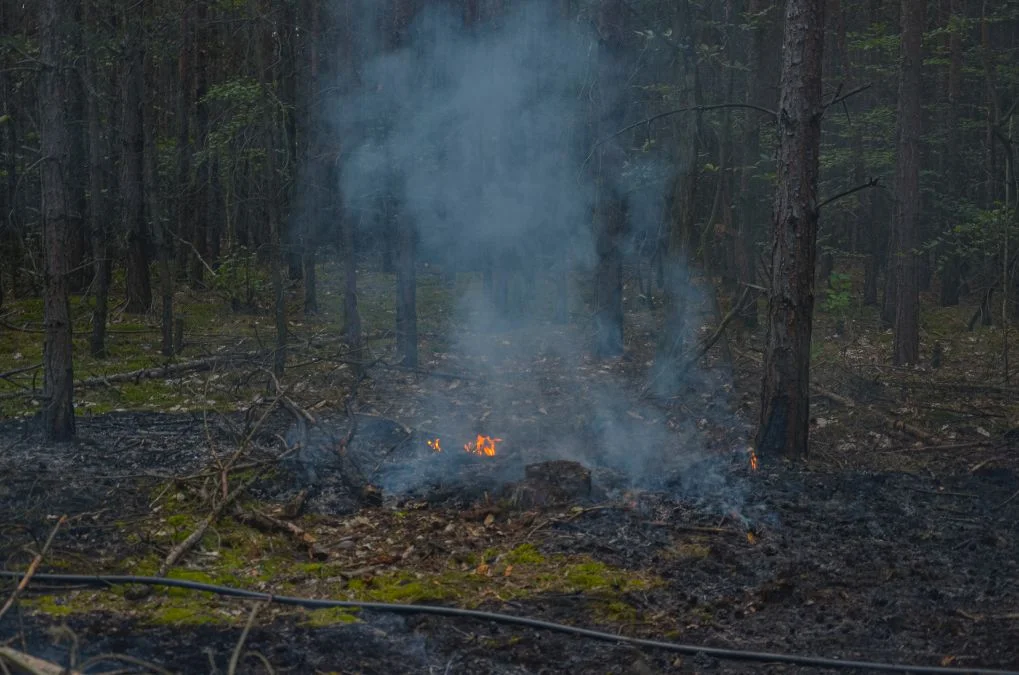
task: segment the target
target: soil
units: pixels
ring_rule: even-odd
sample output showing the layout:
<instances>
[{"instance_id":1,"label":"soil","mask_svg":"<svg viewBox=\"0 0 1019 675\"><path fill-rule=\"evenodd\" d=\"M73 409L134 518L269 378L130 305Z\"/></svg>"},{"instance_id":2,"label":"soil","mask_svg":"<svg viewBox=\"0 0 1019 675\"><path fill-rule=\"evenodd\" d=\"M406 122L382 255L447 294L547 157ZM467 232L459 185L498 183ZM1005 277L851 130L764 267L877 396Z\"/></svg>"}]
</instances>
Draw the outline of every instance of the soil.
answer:
<instances>
[{"instance_id":1,"label":"soil","mask_svg":"<svg viewBox=\"0 0 1019 675\"><path fill-rule=\"evenodd\" d=\"M158 538L158 506L173 491L199 507L220 488L210 459L231 457L240 437L251 437L243 462L270 461L285 444L302 448L256 481L245 505L285 505L304 489L310 490L303 525L335 560L355 565L354 547L373 546L372 575L402 571L424 574L444 569L465 550L507 549L529 543L545 560L591 560L618 571L617 589L481 593L474 607L651 638L739 649L930 665L1019 669L1019 496L1015 454L998 448L927 462L923 472L767 462L751 473L742 452L713 451L709 428L698 451L674 450L675 460L660 465L656 480L626 481L617 462L587 458L591 487L571 498L513 504L500 490L524 480L538 440L553 432L537 429L525 444L507 440L492 462L447 450L438 458L423 441L431 435L376 416L363 415L344 453L335 450L349 436L346 416L323 416L302 427L278 408L260 425L254 413L219 416L121 413L81 419L77 443L48 446L25 420L0 423L0 552L9 568L23 569L60 514L72 515L42 567L70 572L131 572L126 561L167 552L167 540ZM246 646L281 672L406 673L500 673L819 672L811 669L690 657L473 620L361 613L357 622L314 626L303 611L264 610L247 636ZM128 654L182 673L225 671L251 605L229 599L203 600L235 618L225 625L158 624L145 618L145 599L128 611L101 608L60 617L40 610L30 599L0 620L0 641L64 665L100 654ZM322 597L322 585L284 570L261 585L263 590ZM307 559L298 543L276 536L273 545L295 561ZM248 654L238 672L267 672L256 657ZM361 486L379 485L381 505L366 503ZM472 574L483 577L500 563L480 563ZM626 611L604 612L607 593ZM656 579L654 583L628 585L628 576ZM55 598L83 591L53 591L36 588ZM198 550L184 560L186 565L211 552ZM91 673L118 666L103 661ZM1007 461L981 462L1005 452Z\"/></svg>"}]
</instances>

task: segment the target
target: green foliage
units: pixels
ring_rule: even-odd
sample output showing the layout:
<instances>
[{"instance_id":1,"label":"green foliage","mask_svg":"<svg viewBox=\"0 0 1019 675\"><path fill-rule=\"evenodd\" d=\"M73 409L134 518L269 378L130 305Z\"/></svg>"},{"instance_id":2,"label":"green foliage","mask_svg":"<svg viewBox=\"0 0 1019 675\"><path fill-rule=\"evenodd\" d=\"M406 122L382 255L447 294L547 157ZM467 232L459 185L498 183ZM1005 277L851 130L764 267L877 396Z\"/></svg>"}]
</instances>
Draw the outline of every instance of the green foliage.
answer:
<instances>
[{"instance_id":1,"label":"green foliage","mask_svg":"<svg viewBox=\"0 0 1019 675\"><path fill-rule=\"evenodd\" d=\"M1000 206L989 210L970 207L960 212L961 218L959 222L928 242L925 247L936 252L939 268L943 267L945 261L951 258L970 264L975 268L979 267L988 253L999 250L1007 237L1013 249L1019 244L1019 225L1016 221L1014 210Z\"/></svg>"},{"instance_id":2,"label":"green foliage","mask_svg":"<svg viewBox=\"0 0 1019 675\"><path fill-rule=\"evenodd\" d=\"M837 272L832 272L829 279L830 289L826 296L822 306L823 311L833 314L845 315L851 305L852 277L848 274Z\"/></svg>"},{"instance_id":3,"label":"green foliage","mask_svg":"<svg viewBox=\"0 0 1019 675\"><path fill-rule=\"evenodd\" d=\"M212 289L225 298L234 310L245 309L252 310L258 308L260 299L268 298L271 285L268 272L264 267L258 264L257 253L245 247L237 247L222 258L220 267L212 281Z\"/></svg>"}]
</instances>

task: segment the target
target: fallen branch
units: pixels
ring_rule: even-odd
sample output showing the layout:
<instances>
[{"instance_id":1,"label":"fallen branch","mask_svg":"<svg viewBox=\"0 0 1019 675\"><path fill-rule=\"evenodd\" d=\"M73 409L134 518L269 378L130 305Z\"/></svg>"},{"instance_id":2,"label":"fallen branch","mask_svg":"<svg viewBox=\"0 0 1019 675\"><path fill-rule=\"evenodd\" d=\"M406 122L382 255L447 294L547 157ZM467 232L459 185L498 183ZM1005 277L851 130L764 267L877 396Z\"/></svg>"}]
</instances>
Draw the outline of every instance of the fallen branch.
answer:
<instances>
[{"instance_id":1,"label":"fallen branch","mask_svg":"<svg viewBox=\"0 0 1019 675\"><path fill-rule=\"evenodd\" d=\"M208 529L220 516L227 506L231 504L258 479L262 476L267 468L263 467L231 491L215 506L207 517L201 521L192 533L184 540L172 549L158 569L156 576L162 577L166 575L171 567L177 563L194 545L202 539ZM281 460L295 450L288 448L277 460Z\"/></svg>"},{"instance_id":2,"label":"fallen branch","mask_svg":"<svg viewBox=\"0 0 1019 675\"><path fill-rule=\"evenodd\" d=\"M81 671L68 669L9 647L0 647L0 664L7 663L15 668L33 675L82 675Z\"/></svg>"},{"instance_id":3,"label":"fallen branch","mask_svg":"<svg viewBox=\"0 0 1019 675\"><path fill-rule=\"evenodd\" d=\"M937 440L935 436L916 426L898 419L871 406L866 406L867 410L877 416L892 429L905 432L919 439L932 446L936 444ZM815 394L841 404L846 407L858 407L856 402L849 398L835 393L816 385L811 384L811 389Z\"/></svg>"},{"instance_id":4,"label":"fallen branch","mask_svg":"<svg viewBox=\"0 0 1019 675\"><path fill-rule=\"evenodd\" d=\"M932 446L936 445L937 441L935 436L916 426L902 421L871 406L865 406L865 409L879 418L892 429L905 432ZM811 384L810 389L813 394L836 402L846 407L855 408L860 406L852 399L828 390L816 384ZM763 366L761 359L756 354L745 353L747 357L754 361L758 366Z\"/></svg>"},{"instance_id":5,"label":"fallen branch","mask_svg":"<svg viewBox=\"0 0 1019 675\"><path fill-rule=\"evenodd\" d=\"M227 671L227 675L235 675L243 652L243 647L246 641L262 603L258 603L253 606L245 626L240 636L230 659Z\"/></svg>"},{"instance_id":6,"label":"fallen branch","mask_svg":"<svg viewBox=\"0 0 1019 675\"><path fill-rule=\"evenodd\" d=\"M308 549L309 557L320 560L328 558L329 552L319 544L316 537L296 524L275 517L255 509L246 511L238 507L234 509L233 515L238 521L256 528L265 532L281 532L287 535Z\"/></svg>"},{"instance_id":7,"label":"fallen branch","mask_svg":"<svg viewBox=\"0 0 1019 675\"><path fill-rule=\"evenodd\" d=\"M227 354L146 369L139 369L128 372L93 377L78 381L74 383L75 390L99 386L107 386L114 383L127 382L133 382L137 383L145 379L165 378L189 372L205 370L227 362L253 360L265 356L270 352L264 351L255 351L236 354ZM0 400L30 396L40 396L42 392L36 391L7 393L0 395Z\"/></svg>"},{"instance_id":8,"label":"fallen branch","mask_svg":"<svg viewBox=\"0 0 1019 675\"><path fill-rule=\"evenodd\" d=\"M67 516L65 515L60 517L56 524L52 529L42 548L34 558L30 564L25 574L8 599L0 609L0 620L6 613L12 607L29 583L31 579L37 571L41 563L51 546L59 529L67 520Z\"/></svg>"}]
</instances>

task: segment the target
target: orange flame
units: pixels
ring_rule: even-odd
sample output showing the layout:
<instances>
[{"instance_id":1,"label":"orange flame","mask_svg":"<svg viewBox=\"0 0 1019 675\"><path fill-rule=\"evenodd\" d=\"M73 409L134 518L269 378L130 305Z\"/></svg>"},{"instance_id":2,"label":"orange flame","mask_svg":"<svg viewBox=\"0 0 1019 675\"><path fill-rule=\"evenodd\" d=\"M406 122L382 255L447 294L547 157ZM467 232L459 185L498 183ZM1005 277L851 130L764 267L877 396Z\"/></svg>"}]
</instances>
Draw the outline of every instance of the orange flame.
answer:
<instances>
[{"instance_id":1,"label":"orange flame","mask_svg":"<svg viewBox=\"0 0 1019 675\"><path fill-rule=\"evenodd\" d=\"M503 441L501 438L495 438L479 434L474 441L464 444L463 448L465 452L479 456L486 456L491 457L496 455L496 444ZM433 452L438 453L444 452L443 451L439 437L431 440L426 440L426 444Z\"/></svg>"},{"instance_id":2,"label":"orange flame","mask_svg":"<svg viewBox=\"0 0 1019 675\"><path fill-rule=\"evenodd\" d=\"M481 456L496 456L496 444L503 440L500 438L495 438L478 434L475 442L470 442L464 445L464 450L469 453Z\"/></svg>"},{"instance_id":3,"label":"orange flame","mask_svg":"<svg viewBox=\"0 0 1019 675\"><path fill-rule=\"evenodd\" d=\"M748 531L746 535L747 540L750 545L754 545L756 542L757 538L753 533Z\"/></svg>"},{"instance_id":4,"label":"orange flame","mask_svg":"<svg viewBox=\"0 0 1019 675\"><path fill-rule=\"evenodd\" d=\"M752 447L748 448L749 458L749 463L751 470L756 471L759 467L759 460L757 455Z\"/></svg>"}]
</instances>

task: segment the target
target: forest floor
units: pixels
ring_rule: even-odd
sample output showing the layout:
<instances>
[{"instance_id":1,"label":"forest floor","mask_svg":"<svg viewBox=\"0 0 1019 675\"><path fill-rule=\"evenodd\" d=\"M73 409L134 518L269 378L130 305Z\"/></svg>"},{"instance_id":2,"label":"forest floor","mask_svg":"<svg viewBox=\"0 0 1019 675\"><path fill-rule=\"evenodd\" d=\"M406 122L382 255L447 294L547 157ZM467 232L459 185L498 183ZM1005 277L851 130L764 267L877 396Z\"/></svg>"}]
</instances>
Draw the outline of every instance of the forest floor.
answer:
<instances>
[{"instance_id":1,"label":"forest floor","mask_svg":"<svg viewBox=\"0 0 1019 675\"><path fill-rule=\"evenodd\" d=\"M527 616L624 635L716 647L921 665L1019 669L1019 454L1013 449L1017 394L1001 367L1008 336L998 326L965 331L969 308L927 309L923 317L925 359L939 346L938 368L887 366L890 338L866 307L820 313L815 334L812 457L799 465L764 457L755 471L748 448L756 406L760 336L750 333L712 351L667 400L649 396L646 385L659 315L627 285L627 357L604 363L589 357L584 297L577 295L570 329L541 321L499 321L470 304L471 279L447 289L437 275L421 274L421 367L408 371L378 359L391 349L392 277L365 274L360 300L373 364L361 378L339 335L342 294L329 265L323 268L319 316L292 316L288 374L277 384L264 369L272 321L264 311L231 312L229 293L178 294L188 318L185 353L174 361L203 367L117 376L163 366L152 317L114 317L110 360L78 359L79 439L71 444L46 444L32 422L41 338L38 302L14 301L0 315L0 553L8 570L24 571L63 515L67 517L42 555L41 572L153 575L166 565L168 577L291 596L448 605ZM37 580L0 621L0 644L87 673L125 667L109 654L133 656L177 673L224 672L241 640L239 672L482 673L825 672L815 668L684 655L474 619L263 605L251 621L253 602L179 589L54 587ZM502 439L491 458L459 450L480 433ZM706 313L694 327L701 338L712 333L716 320ZM87 301L78 301L79 330L86 331Z\"/></svg>"}]
</instances>

